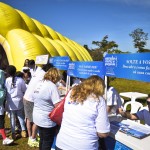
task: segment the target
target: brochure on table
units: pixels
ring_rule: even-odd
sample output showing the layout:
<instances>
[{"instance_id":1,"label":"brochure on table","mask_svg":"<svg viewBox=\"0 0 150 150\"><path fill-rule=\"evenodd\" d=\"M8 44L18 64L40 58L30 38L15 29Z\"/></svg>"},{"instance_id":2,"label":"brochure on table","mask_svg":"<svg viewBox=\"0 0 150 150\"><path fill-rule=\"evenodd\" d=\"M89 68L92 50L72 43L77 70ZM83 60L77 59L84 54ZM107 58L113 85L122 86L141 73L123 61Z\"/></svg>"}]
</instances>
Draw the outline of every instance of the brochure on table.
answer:
<instances>
[{"instance_id":1,"label":"brochure on table","mask_svg":"<svg viewBox=\"0 0 150 150\"><path fill-rule=\"evenodd\" d=\"M125 133L125 134L141 139L150 135L150 127L145 126L138 124L130 124L132 123L127 120L124 120L120 122L115 121L111 121L111 130L114 134L114 131L118 130Z\"/></svg>"}]
</instances>

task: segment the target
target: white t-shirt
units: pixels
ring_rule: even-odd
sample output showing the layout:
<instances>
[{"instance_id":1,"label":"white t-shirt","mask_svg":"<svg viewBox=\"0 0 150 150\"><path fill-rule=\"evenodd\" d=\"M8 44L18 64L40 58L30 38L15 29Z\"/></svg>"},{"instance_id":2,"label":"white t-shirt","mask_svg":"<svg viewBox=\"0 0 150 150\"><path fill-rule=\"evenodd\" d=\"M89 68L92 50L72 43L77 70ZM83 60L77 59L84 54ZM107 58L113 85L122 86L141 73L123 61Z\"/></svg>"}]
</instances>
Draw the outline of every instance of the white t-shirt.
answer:
<instances>
[{"instance_id":1,"label":"white t-shirt","mask_svg":"<svg viewBox=\"0 0 150 150\"><path fill-rule=\"evenodd\" d=\"M42 68L35 65L35 68L30 68L31 77L33 77L36 73L38 70L42 69Z\"/></svg>"},{"instance_id":2,"label":"white t-shirt","mask_svg":"<svg viewBox=\"0 0 150 150\"><path fill-rule=\"evenodd\" d=\"M53 121L51 121L48 115L53 110L54 106L54 104L58 103L60 100L59 94L57 88L55 84L50 81L40 81L36 87L34 91L33 97L34 101L33 118L33 122L37 125L41 127L43 127L47 128L52 127L56 125Z\"/></svg>"},{"instance_id":3,"label":"white t-shirt","mask_svg":"<svg viewBox=\"0 0 150 150\"><path fill-rule=\"evenodd\" d=\"M44 74L45 76L45 71L41 69L43 68L39 67L35 70L37 71L35 72L33 77L31 79L27 87L27 89L25 93L24 98L28 101L33 102L33 97L32 99L33 92L36 86L39 82L39 81L43 80Z\"/></svg>"},{"instance_id":4,"label":"white t-shirt","mask_svg":"<svg viewBox=\"0 0 150 150\"><path fill-rule=\"evenodd\" d=\"M137 112L136 115L138 116L139 120L143 120L145 123L145 125L150 126L150 113L148 109L148 106L147 108Z\"/></svg>"},{"instance_id":5,"label":"white t-shirt","mask_svg":"<svg viewBox=\"0 0 150 150\"><path fill-rule=\"evenodd\" d=\"M6 98L7 102L7 106L9 110L18 110L22 108L23 106L23 96L26 90L26 86L24 80L22 78L16 77L15 78L14 83L15 83L13 88L12 83L12 77L8 77L7 79L6 77L5 85L7 92Z\"/></svg>"},{"instance_id":6,"label":"white t-shirt","mask_svg":"<svg viewBox=\"0 0 150 150\"><path fill-rule=\"evenodd\" d=\"M122 104L121 99L118 93L114 87L110 87L107 91L107 106L112 106L111 113L110 111L109 115L114 114L116 114L117 109L119 108L123 108Z\"/></svg>"},{"instance_id":7,"label":"white t-shirt","mask_svg":"<svg viewBox=\"0 0 150 150\"><path fill-rule=\"evenodd\" d=\"M66 98L64 109L63 118L60 131L59 132L57 136L56 142L56 146L64 150L98 150L98 142L99 136L98 138L97 132L102 133L106 133L110 131L110 124L108 118L105 100L101 97L99 102L94 100L92 97L88 97L88 99L82 104L77 104L71 103L69 102L70 92Z\"/></svg>"}]
</instances>

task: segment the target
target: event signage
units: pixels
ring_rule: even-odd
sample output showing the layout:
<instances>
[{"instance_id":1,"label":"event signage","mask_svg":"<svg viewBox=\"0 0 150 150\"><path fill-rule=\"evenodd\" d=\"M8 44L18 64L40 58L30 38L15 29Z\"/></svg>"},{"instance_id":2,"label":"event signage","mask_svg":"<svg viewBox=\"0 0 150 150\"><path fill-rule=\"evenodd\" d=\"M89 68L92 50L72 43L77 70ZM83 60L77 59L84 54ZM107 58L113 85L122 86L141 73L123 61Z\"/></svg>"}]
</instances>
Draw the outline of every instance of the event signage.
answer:
<instances>
[{"instance_id":1,"label":"event signage","mask_svg":"<svg viewBox=\"0 0 150 150\"><path fill-rule=\"evenodd\" d=\"M124 78L134 80L138 80L148 82L150 82L150 53L137 53L135 54L107 54L104 59L105 73L106 76L114 76L120 78Z\"/></svg>"},{"instance_id":2,"label":"event signage","mask_svg":"<svg viewBox=\"0 0 150 150\"><path fill-rule=\"evenodd\" d=\"M80 78L87 78L93 75L97 75L103 78L104 76L104 69L103 62L98 61L82 62L76 61L78 62L71 62L69 63L69 67L67 73L68 76L72 76Z\"/></svg>"},{"instance_id":3,"label":"event signage","mask_svg":"<svg viewBox=\"0 0 150 150\"><path fill-rule=\"evenodd\" d=\"M49 63L51 63L57 68L61 70L67 70L68 69L69 61L70 63L70 58L67 56L55 56L57 57L52 57L49 59Z\"/></svg>"},{"instance_id":4,"label":"event signage","mask_svg":"<svg viewBox=\"0 0 150 150\"><path fill-rule=\"evenodd\" d=\"M36 56L35 64L47 64L49 55L38 55L40 56Z\"/></svg>"}]
</instances>

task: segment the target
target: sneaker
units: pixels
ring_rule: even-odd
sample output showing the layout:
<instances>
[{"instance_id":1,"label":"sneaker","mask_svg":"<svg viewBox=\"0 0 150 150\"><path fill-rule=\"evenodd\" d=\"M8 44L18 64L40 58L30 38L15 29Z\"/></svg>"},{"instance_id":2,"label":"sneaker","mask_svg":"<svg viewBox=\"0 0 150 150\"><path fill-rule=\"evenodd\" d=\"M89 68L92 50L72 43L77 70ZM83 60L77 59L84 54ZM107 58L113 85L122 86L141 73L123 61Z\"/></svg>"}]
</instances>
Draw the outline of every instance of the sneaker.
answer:
<instances>
[{"instance_id":1,"label":"sneaker","mask_svg":"<svg viewBox=\"0 0 150 150\"><path fill-rule=\"evenodd\" d=\"M31 139L29 137L28 144L30 147L39 147L39 142L37 140Z\"/></svg>"},{"instance_id":2,"label":"sneaker","mask_svg":"<svg viewBox=\"0 0 150 150\"><path fill-rule=\"evenodd\" d=\"M8 145L12 143L13 143L13 139L5 138L3 141L3 145Z\"/></svg>"},{"instance_id":3,"label":"sneaker","mask_svg":"<svg viewBox=\"0 0 150 150\"><path fill-rule=\"evenodd\" d=\"M27 136L27 134L25 130L24 129L21 133L21 136L24 138L28 137Z\"/></svg>"},{"instance_id":4,"label":"sneaker","mask_svg":"<svg viewBox=\"0 0 150 150\"><path fill-rule=\"evenodd\" d=\"M36 138L38 142L40 141L40 137L38 135L37 138Z\"/></svg>"}]
</instances>

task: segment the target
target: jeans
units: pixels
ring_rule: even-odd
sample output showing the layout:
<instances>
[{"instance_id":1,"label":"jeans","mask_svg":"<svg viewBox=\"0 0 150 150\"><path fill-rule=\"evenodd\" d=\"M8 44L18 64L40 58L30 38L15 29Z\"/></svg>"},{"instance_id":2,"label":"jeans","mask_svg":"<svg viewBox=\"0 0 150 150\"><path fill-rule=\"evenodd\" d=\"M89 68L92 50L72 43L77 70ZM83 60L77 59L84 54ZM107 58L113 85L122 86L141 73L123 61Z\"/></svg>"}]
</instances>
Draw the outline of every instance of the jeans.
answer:
<instances>
[{"instance_id":1,"label":"jeans","mask_svg":"<svg viewBox=\"0 0 150 150\"><path fill-rule=\"evenodd\" d=\"M40 137L39 150L50 150L51 148L53 143L56 130L56 127L48 128L39 127L39 135Z\"/></svg>"},{"instance_id":2,"label":"jeans","mask_svg":"<svg viewBox=\"0 0 150 150\"><path fill-rule=\"evenodd\" d=\"M0 129L4 129L4 118L5 116L4 115L0 115Z\"/></svg>"},{"instance_id":3,"label":"jeans","mask_svg":"<svg viewBox=\"0 0 150 150\"><path fill-rule=\"evenodd\" d=\"M15 133L16 120L16 116L18 118L22 131L25 130L26 130L25 122L24 109L23 108L19 110L10 110L10 115L11 129L12 133Z\"/></svg>"}]
</instances>

